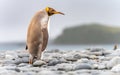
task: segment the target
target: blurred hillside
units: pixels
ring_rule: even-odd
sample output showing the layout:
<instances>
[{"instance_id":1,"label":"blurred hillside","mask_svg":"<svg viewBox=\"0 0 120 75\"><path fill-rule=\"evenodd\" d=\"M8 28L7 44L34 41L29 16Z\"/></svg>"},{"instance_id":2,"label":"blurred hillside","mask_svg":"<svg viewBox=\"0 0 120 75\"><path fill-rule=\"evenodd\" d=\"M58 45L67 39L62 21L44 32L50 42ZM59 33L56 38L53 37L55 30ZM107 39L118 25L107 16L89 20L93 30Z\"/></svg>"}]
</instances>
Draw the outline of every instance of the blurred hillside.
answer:
<instances>
[{"instance_id":1,"label":"blurred hillside","mask_svg":"<svg viewBox=\"0 0 120 75\"><path fill-rule=\"evenodd\" d=\"M63 33L57 37L54 41L55 44L111 44L120 43L120 28L118 27L111 27L100 24L94 23L92 24L83 24L82 26L80 25L79 27L79 25L75 27L72 27L64 29Z\"/></svg>"}]
</instances>

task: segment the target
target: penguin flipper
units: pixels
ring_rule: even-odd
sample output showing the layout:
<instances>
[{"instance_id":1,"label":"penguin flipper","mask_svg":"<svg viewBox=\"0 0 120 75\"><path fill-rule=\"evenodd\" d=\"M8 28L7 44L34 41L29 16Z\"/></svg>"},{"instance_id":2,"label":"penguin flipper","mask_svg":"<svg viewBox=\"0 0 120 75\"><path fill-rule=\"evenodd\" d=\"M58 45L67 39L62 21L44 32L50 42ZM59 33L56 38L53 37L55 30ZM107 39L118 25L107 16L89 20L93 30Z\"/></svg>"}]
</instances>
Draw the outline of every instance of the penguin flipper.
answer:
<instances>
[{"instance_id":1,"label":"penguin flipper","mask_svg":"<svg viewBox=\"0 0 120 75\"><path fill-rule=\"evenodd\" d=\"M44 51L47 45L48 41L48 36L49 38L48 31L47 29L43 29L42 31L43 33L43 40L42 51Z\"/></svg>"}]
</instances>

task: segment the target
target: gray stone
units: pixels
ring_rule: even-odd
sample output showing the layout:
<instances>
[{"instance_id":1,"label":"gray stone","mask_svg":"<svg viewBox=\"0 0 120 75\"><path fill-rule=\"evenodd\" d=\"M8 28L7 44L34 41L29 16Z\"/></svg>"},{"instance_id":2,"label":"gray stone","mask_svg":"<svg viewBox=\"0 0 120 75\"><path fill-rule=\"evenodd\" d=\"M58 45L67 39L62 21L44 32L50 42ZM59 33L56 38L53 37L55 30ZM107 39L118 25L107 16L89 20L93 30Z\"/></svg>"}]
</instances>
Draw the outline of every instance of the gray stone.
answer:
<instances>
[{"instance_id":1,"label":"gray stone","mask_svg":"<svg viewBox=\"0 0 120 75\"><path fill-rule=\"evenodd\" d=\"M75 70L86 69L92 69L92 65L84 63L80 63L82 64L76 64Z\"/></svg>"},{"instance_id":2,"label":"gray stone","mask_svg":"<svg viewBox=\"0 0 120 75\"><path fill-rule=\"evenodd\" d=\"M120 57L117 56L113 58L109 61L108 60L107 67L108 69L112 68L112 67L117 65L120 64Z\"/></svg>"},{"instance_id":3,"label":"gray stone","mask_svg":"<svg viewBox=\"0 0 120 75\"><path fill-rule=\"evenodd\" d=\"M92 48L88 50L92 51L90 52L94 52L105 51L105 49L101 48Z\"/></svg>"},{"instance_id":4,"label":"gray stone","mask_svg":"<svg viewBox=\"0 0 120 75\"><path fill-rule=\"evenodd\" d=\"M34 62L33 65L34 66L41 66L46 64L46 62L39 60L38 60Z\"/></svg>"},{"instance_id":5,"label":"gray stone","mask_svg":"<svg viewBox=\"0 0 120 75\"><path fill-rule=\"evenodd\" d=\"M27 63L22 63L17 66L18 67L24 67L30 65Z\"/></svg>"},{"instance_id":6,"label":"gray stone","mask_svg":"<svg viewBox=\"0 0 120 75\"><path fill-rule=\"evenodd\" d=\"M89 55L91 55L102 56L104 54L101 52L90 52Z\"/></svg>"},{"instance_id":7,"label":"gray stone","mask_svg":"<svg viewBox=\"0 0 120 75\"><path fill-rule=\"evenodd\" d=\"M114 73L110 71L106 71L108 72L102 72L98 75L120 75L119 73Z\"/></svg>"},{"instance_id":8,"label":"gray stone","mask_svg":"<svg viewBox=\"0 0 120 75\"><path fill-rule=\"evenodd\" d=\"M71 71L75 70L75 64L71 64L63 63L62 64L58 64L57 66L58 70L63 71Z\"/></svg>"},{"instance_id":9,"label":"gray stone","mask_svg":"<svg viewBox=\"0 0 120 75\"><path fill-rule=\"evenodd\" d=\"M57 64L62 63L60 61L56 59L52 59L52 60L48 62L48 66L53 66Z\"/></svg>"},{"instance_id":10,"label":"gray stone","mask_svg":"<svg viewBox=\"0 0 120 75\"><path fill-rule=\"evenodd\" d=\"M35 75L58 75L53 71L47 70L43 70L38 73Z\"/></svg>"},{"instance_id":11,"label":"gray stone","mask_svg":"<svg viewBox=\"0 0 120 75\"><path fill-rule=\"evenodd\" d=\"M77 57L76 59L73 55L65 55L65 57L64 58L68 61L77 61Z\"/></svg>"},{"instance_id":12,"label":"gray stone","mask_svg":"<svg viewBox=\"0 0 120 75\"><path fill-rule=\"evenodd\" d=\"M115 66L110 70L113 72L119 72L120 74L120 64L119 64Z\"/></svg>"},{"instance_id":13,"label":"gray stone","mask_svg":"<svg viewBox=\"0 0 120 75\"><path fill-rule=\"evenodd\" d=\"M107 68L106 67L104 64L100 64L98 67L99 70L103 70Z\"/></svg>"},{"instance_id":14,"label":"gray stone","mask_svg":"<svg viewBox=\"0 0 120 75\"><path fill-rule=\"evenodd\" d=\"M28 57L24 57L20 60L22 60L22 63L28 63L29 62L29 58Z\"/></svg>"},{"instance_id":15,"label":"gray stone","mask_svg":"<svg viewBox=\"0 0 120 75\"><path fill-rule=\"evenodd\" d=\"M35 72L25 72L24 75L37 75L37 73Z\"/></svg>"},{"instance_id":16,"label":"gray stone","mask_svg":"<svg viewBox=\"0 0 120 75\"><path fill-rule=\"evenodd\" d=\"M14 64L14 61L13 60L5 59L7 60L3 60L2 64Z\"/></svg>"},{"instance_id":17,"label":"gray stone","mask_svg":"<svg viewBox=\"0 0 120 75\"><path fill-rule=\"evenodd\" d=\"M22 58L23 57L29 57L29 54L27 53L20 53L19 52L18 57Z\"/></svg>"},{"instance_id":18,"label":"gray stone","mask_svg":"<svg viewBox=\"0 0 120 75\"><path fill-rule=\"evenodd\" d=\"M83 58L77 61L79 63L88 63L90 61L86 58Z\"/></svg>"},{"instance_id":19,"label":"gray stone","mask_svg":"<svg viewBox=\"0 0 120 75\"><path fill-rule=\"evenodd\" d=\"M6 51L5 54L5 58L8 59L12 59L10 60L18 58L18 56L16 52L12 51Z\"/></svg>"},{"instance_id":20,"label":"gray stone","mask_svg":"<svg viewBox=\"0 0 120 75\"><path fill-rule=\"evenodd\" d=\"M46 53L57 53L61 51L58 49L52 49L54 50L48 50L44 52Z\"/></svg>"},{"instance_id":21,"label":"gray stone","mask_svg":"<svg viewBox=\"0 0 120 75\"><path fill-rule=\"evenodd\" d=\"M64 58L56 59L55 58L53 59L48 62L48 66L53 66L57 64L63 63L67 63L67 62Z\"/></svg>"},{"instance_id":22,"label":"gray stone","mask_svg":"<svg viewBox=\"0 0 120 75\"><path fill-rule=\"evenodd\" d=\"M80 54L75 54L73 57L76 59L80 59L81 58Z\"/></svg>"},{"instance_id":23,"label":"gray stone","mask_svg":"<svg viewBox=\"0 0 120 75\"><path fill-rule=\"evenodd\" d=\"M113 52L108 56L120 56L120 49L118 49L114 51L110 51Z\"/></svg>"},{"instance_id":24,"label":"gray stone","mask_svg":"<svg viewBox=\"0 0 120 75\"><path fill-rule=\"evenodd\" d=\"M14 63L17 65L21 63L23 63L22 58L18 58L14 60Z\"/></svg>"}]
</instances>

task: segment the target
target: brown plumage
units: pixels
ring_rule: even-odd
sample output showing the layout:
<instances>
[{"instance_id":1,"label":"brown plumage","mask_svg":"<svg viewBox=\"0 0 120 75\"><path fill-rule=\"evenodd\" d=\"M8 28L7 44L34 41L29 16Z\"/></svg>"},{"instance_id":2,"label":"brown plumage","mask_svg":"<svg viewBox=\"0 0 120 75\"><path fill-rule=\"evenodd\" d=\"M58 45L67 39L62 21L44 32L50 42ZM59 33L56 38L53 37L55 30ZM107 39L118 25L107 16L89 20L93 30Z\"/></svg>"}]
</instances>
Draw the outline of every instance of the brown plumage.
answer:
<instances>
[{"instance_id":1,"label":"brown plumage","mask_svg":"<svg viewBox=\"0 0 120 75\"><path fill-rule=\"evenodd\" d=\"M64 14L60 12L58 12L52 8L48 7L46 8L42 10L41 10L34 15L29 25L27 36L27 42L26 49L28 49L28 51L30 54L29 63L32 64L34 59L36 58L38 60L42 59L41 58L41 54L45 49L47 45L48 41L48 25L49 17L55 14Z\"/></svg>"}]
</instances>

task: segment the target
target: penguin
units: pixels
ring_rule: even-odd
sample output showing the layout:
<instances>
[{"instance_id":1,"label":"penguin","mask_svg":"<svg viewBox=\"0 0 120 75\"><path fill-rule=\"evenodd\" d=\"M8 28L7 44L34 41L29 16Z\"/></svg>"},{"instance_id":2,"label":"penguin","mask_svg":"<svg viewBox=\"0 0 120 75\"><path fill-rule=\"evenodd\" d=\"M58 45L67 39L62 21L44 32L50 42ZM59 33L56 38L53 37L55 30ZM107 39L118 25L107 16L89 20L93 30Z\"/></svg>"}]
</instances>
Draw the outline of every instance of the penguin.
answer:
<instances>
[{"instance_id":1,"label":"penguin","mask_svg":"<svg viewBox=\"0 0 120 75\"><path fill-rule=\"evenodd\" d=\"M64 15L64 13L56 11L56 10L50 7L46 7L46 8L39 11L35 14L30 22L28 29L27 35L26 50L28 50L29 54L29 64L33 64L34 60L37 59L35 60L39 60L41 59L41 55L42 53L46 48L48 41L49 36L48 31L49 27L48 29L49 25L48 24L50 16L51 16L55 14L59 14Z\"/></svg>"}]
</instances>

